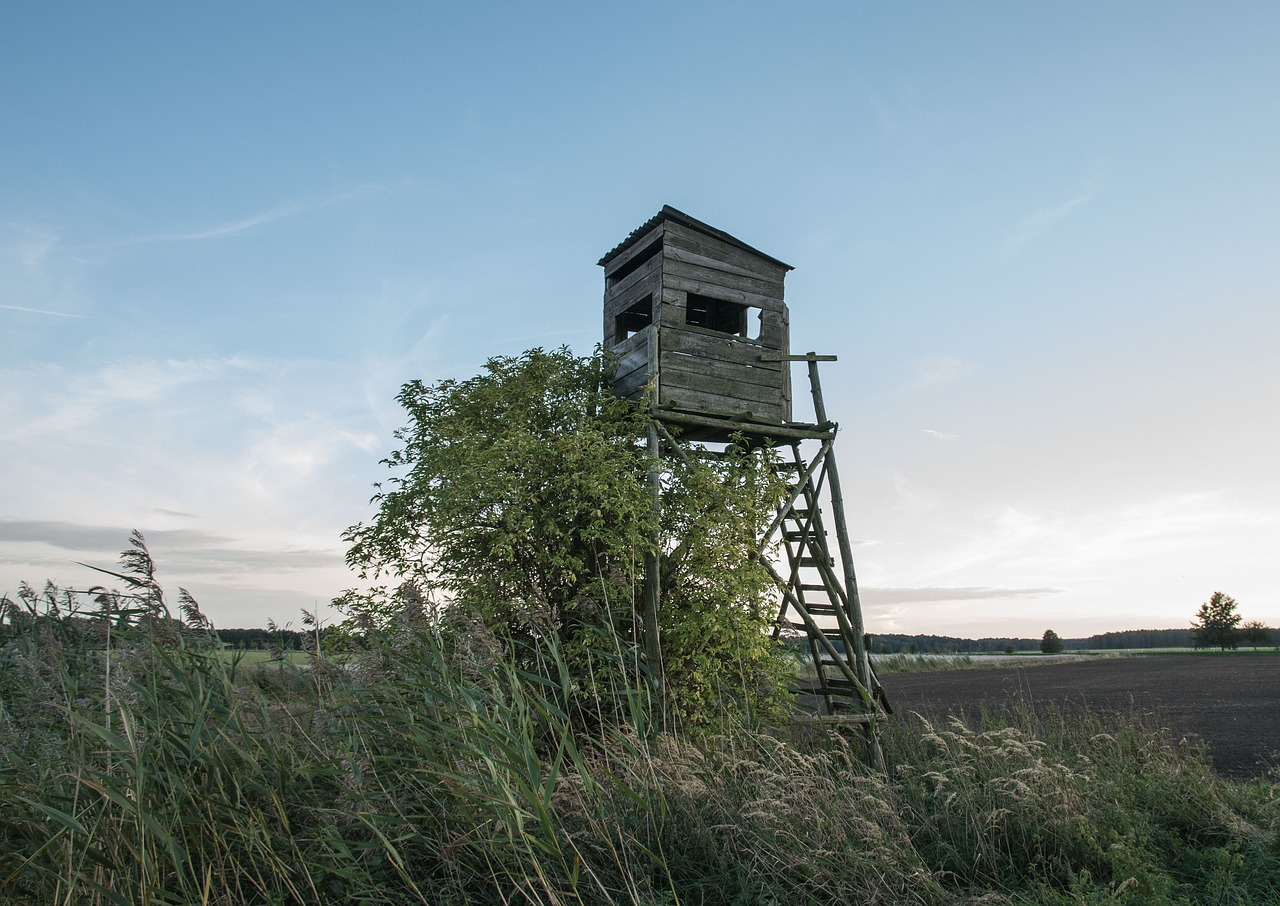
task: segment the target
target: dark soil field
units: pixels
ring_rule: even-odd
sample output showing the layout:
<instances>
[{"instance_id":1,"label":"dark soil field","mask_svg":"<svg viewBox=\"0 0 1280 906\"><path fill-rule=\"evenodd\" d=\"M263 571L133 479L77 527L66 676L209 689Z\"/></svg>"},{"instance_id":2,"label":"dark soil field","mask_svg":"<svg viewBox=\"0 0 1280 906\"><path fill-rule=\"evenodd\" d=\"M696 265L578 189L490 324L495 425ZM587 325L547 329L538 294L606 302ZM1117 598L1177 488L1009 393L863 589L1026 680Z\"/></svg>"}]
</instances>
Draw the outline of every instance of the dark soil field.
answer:
<instances>
[{"instance_id":1,"label":"dark soil field","mask_svg":"<svg viewBox=\"0 0 1280 906\"><path fill-rule=\"evenodd\" d=\"M1257 777L1280 768L1280 657L1272 655L1177 655L1169 656L1102 657L1068 663L895 674L881 678L898 719L910 719L911 711L933 716L976 713L983 705L994 710L1020 701L1086 708L1096 713L1127 711L1136 708L1160 715L1164 724L1177 732L1197 736L1207 742L1215 769L1222 775L1239 779Z\"/></svg>"}]
</instances>

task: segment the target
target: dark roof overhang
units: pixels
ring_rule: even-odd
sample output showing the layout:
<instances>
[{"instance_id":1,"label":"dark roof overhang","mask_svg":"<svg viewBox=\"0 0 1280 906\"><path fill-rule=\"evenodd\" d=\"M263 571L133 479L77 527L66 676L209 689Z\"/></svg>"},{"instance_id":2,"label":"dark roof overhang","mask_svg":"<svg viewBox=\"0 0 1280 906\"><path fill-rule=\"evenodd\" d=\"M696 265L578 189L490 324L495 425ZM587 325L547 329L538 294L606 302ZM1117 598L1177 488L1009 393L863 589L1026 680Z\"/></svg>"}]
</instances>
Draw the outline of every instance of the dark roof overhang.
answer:
<instances>
[{"instance_id":1,"label":"dark roof overhang","mask_svg":"<svg viewBox=\"0 0 1280 906\"><path fill-rule=\"evenodd\" d=\"M751 253L789 270L793 270L793 267L753 247L731 235L694 218L668 205L664 205L659 213L631 232L625 240L616 246L600 259L598 265L604 266L633 245L661 222L671 221L713 237Z\"/></svg>"}]
</instances>

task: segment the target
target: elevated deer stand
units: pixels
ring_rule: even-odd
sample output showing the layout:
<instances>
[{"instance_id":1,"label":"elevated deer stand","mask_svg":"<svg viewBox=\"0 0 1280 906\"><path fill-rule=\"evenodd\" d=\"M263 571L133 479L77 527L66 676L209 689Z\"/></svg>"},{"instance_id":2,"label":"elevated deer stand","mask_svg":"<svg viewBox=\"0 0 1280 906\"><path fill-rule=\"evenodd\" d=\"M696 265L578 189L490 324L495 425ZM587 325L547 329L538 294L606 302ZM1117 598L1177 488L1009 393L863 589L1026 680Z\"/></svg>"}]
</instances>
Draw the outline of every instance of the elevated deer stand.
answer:
<instances>
[{"instance_id":1,"label":"elevated deer stand","mask_svg":"<svg viewBox=\"0 0 1280 906\"><path fill-rule=\"evenodd\" d=\"M656 424L649 437L655 507L660 493L660 458L665 454L687 456L712 444L729 444L733 437L787 451L778 465L787 475L788 491L767 533L760 539L754 555L771 572L779 587L779 609L773 635L800 634L806 639L816 677L795 684L807 719L861 725L866 731L871 757L879 760L873 725L889 709L869 661L834 449L837 425L827 419L817 367L835 356L789 354L789 314L783 299L783 281L790 266L667 205L599 261L605 269L604 344L618 358L613 380L616 394L639 401L647 395ZM648 558L644 623L646 653L651 664L660 664L657 623L659 578L657 557ZM812 424L792 421L791 364L805 361L816 420ZM829 531L834 532L837 548L832 552Z\"/></svg>"}]
</instances>

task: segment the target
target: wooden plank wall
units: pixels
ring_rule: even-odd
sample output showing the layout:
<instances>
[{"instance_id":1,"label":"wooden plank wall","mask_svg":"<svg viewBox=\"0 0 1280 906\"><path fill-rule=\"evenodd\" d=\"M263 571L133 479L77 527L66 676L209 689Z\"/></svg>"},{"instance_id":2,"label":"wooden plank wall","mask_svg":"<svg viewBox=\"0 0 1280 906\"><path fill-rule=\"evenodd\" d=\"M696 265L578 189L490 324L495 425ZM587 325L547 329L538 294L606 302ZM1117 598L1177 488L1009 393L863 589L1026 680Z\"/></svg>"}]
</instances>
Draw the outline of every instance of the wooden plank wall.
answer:
<instances>
[{"instance_id":1,"label":"wooden plank wall","mask_svg":"<svg viewBox=\"0 0 1280 906\"><path fill-rule=\"evenodd\" d=\"M783 422L791 419L789 368L785 363L759 361L761 352L788 353L789 324L782 292L786 267L678 223L667 222L664 240L661 304L659 314L661 329L659 368L660 380L659 405L705 413L737 416L747 413L756 421ZM749 306L748 320L760 319L758 339L749 339L687 324L685 307L688 292Z\"/></svg>"},{"instance_id":2,"label":"wooden plank wall","mask_svg":"<svg viewBox=\"0 0 1280 906\"><path fill-rule=\"evenodd\" d=\"M613 392L624 398L639 400L650 376L650 339L654 332L651 327L636 334L614 347L612 351L618 358L613 377Z\"/></svg>"},{"instance_id":3,"label":"wooden plank wall","mask_svg":"<svg viewBox=\"0 0 1280 906\"><path fill-rule=\"evenodd\" d=\"M606 288L604 308L604 328L605 346L618 357L613 380L613 391L622 397L636 400L640 399L654 369L650 338L654 332L653 326L624 339L617 334L617 317L633 305L648 296L655 300L661 297L662 253L654 254L620 280L616 280L612 275L631 266L632 262L650 254L665 232L665 223L660 223L625 252L609 263L606 273ZM656 321L659 306L655 304L653 314Z\"/></svg>"},{"instance_id":4,"label":"wooden plank wall","mask_svg":"<svg viewBox=\"0 0 1280 906\"><path fill-rule=\"evenodd\" d=\"M612 274L627 267L634 259L642 257L652 249L655 243L663 239L665 224L659 224L632 247L610 263L606 272L606 289L604 309L604 328L605 346L612 349L621 339L615 333L617 316L647 295L651 295L656 299L660 297L663 262L663 253L654 255L622 279L615 282ZM655 323L659 313L655 311Z\"/></svg>"},{"instance_id":5,"label":"wooden plank wall","mask_svg":"<svg viewBox=\"0 0 1280 906\"><path fill-rule=\"evenodd\" d=\"M789 354L789 322L782 292L786 266L674 221L663 221L607 265L603 332L606 344L619 358L613 378L616 394L638 400L650 378L657 374L657 405L713 415L744 416L760 422L777 423L791 421L790 369L786 363L760 361L761 352ZM749 307L748 321L758 320L758 338L744 338L686 323L686 305L689 292ZM617 330L617 316L648 295L654 300L652 326L623 340ZM620 280L611 275L630 269Z\"/></svg>"}]
</instances>

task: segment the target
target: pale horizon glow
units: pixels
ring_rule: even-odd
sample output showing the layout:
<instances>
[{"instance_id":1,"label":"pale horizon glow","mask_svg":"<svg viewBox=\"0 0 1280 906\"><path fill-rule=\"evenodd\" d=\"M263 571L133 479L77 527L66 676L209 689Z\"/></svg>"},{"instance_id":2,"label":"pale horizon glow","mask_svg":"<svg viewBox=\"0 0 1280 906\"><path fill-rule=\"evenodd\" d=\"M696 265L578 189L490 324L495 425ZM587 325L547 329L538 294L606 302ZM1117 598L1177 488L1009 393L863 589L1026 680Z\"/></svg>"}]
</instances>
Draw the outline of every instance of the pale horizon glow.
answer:
<instances>
[{"instance_id":1,"label":"pale horizon glow","mask_svg":"<svg viewBox=\"0 0 1280 906\"><path fill-rule=\"evenodd\" d=\"M470 8L223 4L205 9L154 3L104 7L56 2L7 10L0 43L6 136L0 144L0 384L0 594L49 580L79 589L98 580L77 561L112 569L133 528L145 533L166 588L187 587L219 627L298 623L303 608L334 618L329 601L357 580L344 564L343 530L373 513L369 501L403 417L394 399L404 381L471 377L489 357L566 344L584 355L599 341L603 276L595 261L668 203L796 267L787 279L792 348L839 356L822 366L868 632L1070 638L1123 629L1184 627L1215 590L1234 596L1244 617L1280 626L1280 156L1280 7L1265 3L1002 4L651 3L643 16L584 3Z\"/></svg>"}]
</instances>

